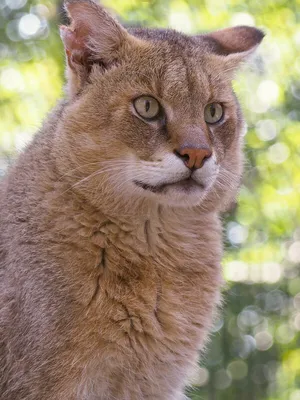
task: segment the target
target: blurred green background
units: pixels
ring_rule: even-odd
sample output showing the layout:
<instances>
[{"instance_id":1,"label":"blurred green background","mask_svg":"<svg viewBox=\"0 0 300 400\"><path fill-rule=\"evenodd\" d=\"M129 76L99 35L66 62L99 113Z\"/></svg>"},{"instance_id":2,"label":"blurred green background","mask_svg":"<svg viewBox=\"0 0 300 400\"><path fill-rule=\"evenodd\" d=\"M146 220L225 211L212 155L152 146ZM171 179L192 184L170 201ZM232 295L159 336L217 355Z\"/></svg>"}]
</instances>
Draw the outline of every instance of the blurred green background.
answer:
<instances>
[{"instance_id":1,"label":"blurred green background","mask_svg":"<svg viewBox=\"0 0 300 400\"><path fill-rule=\"evenodd\" d=\"M237 77L234 86L241 100L248 124L245 149L247 158L246 169L237 207L225 216L224 238L226 249L224 272L227 283L224 294L225 301L223 314L215 324L209 348L193 378L193 386L188 392L192 399L229 400L300 400L300 158L300 0L206 0L116 0L103 2L117 14L124 24L175 28L187 33L201 32L241 24L254 25L263 29L267 35L257 54ZM56 24L64 22L61 2L46 0L0 0L0 171L2 175L16 153L24 147L38 128L45 115L63 93L64 75L64 55Z\"/></svg>"}]
</instances>

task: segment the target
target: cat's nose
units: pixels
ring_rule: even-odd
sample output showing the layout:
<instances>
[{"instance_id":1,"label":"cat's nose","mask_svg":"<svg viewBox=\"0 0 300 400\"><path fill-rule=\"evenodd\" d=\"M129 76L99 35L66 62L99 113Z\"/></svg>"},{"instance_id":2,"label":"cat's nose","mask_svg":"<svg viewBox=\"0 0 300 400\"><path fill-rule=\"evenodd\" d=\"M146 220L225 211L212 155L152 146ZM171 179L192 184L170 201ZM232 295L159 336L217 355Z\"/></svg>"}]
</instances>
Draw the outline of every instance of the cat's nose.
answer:
<instances>
[{"instance_id":1,"label":"cat's nose","mask_svg":"<svg viewBox=\"0 0 300 400\"><path fill-rule=\"evenodd\" d=\"M211 158L212 154L211 150L203 148L191 148L185 147L187 148L181 148L177 150L173 151L178 157L182 159L182 160L188 168L193 169L198 169L202 167L206 159Z\"/></svg>"}]
</instances>

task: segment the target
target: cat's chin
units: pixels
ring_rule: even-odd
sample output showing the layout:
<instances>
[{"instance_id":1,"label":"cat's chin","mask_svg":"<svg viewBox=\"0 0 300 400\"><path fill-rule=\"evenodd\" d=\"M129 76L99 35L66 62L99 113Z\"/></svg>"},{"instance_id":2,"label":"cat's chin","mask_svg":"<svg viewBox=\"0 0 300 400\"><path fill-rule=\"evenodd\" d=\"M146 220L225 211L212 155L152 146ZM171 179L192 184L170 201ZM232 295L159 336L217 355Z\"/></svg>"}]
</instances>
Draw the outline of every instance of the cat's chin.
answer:
<instances>
[{"instance_id":1,"label":"cat's chin","mask_svg":"<svg viewBox=\"0 0 300 400\"><path fill-rule=\"evenodd\" d=\"M195 206L200 205L206 196L209 190L209 187L203 184L197 182L190 178L176 183L168 184L161 186L151 186L139 183L136 185L143 189L144 195L148 196L162 204L167 205L180 207L191 206Z\"/></svg>"},{"instance_id":2,"label":"cat's chin","mask_svg":"<svg viewBox=\"0 0 300 400\"><path fill-rule=\"evenodd\" d=\"M188 184L184 182L185 183L179 183L175 184L167 185L162 192L158 197L158 201L163 204L167 204L171 206L183 207L190 206L188 207L200 205L206 196L207 191L204 187L197 184L196 183L192 184Z\"/></svg>"}]
</instances>

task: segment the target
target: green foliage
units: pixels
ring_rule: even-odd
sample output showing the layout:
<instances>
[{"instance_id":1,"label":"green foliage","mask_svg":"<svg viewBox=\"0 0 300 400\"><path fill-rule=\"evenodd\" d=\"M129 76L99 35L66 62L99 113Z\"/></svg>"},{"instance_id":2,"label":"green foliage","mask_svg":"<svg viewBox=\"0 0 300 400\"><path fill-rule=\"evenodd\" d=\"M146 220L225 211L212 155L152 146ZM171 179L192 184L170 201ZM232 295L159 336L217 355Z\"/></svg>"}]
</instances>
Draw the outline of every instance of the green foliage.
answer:
<instances>
[{"instance_id":1,"label":"green foliage","mask_svg":"<svg viewBox=\"0 0 300 400\"><path fill-rule=\"evenodd\" d=\"M226 244L224 263L224 274L228 282L225 294L225 309L220 320L216 322L209 352L193 378L194 386L189 392L192 399L281 400L300 400L300 284L299 272L300 260L300 210L299 203L300 181L300 53L300 0L230 0L226 3L222 0L116 0L112 3L107 0L103 2L119 15L125 25L161 26L175 28L190 34L237 24L254 24L264 30L267 35L257 55L237 77L234 87L241 100L249 127L246 137L246 171L239 198L239 206L226 216L224 237ZM0 170L4 171L10 156L23 147L40 125L45 114L62 94L64 56L57 27L64 19L61 3L50 0L2 0L0 4L0 126Z\"/></svg>"}]
</instances>

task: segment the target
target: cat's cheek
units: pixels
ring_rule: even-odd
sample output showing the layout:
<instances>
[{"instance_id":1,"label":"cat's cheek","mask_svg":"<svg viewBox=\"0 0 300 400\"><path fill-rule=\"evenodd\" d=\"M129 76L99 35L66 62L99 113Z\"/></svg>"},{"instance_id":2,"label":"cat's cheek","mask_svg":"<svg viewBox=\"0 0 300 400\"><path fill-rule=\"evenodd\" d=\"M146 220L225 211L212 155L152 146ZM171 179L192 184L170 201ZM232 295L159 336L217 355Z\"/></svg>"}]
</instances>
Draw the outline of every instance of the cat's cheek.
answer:
<instances>
[{"instance_id":1,"label":"cat's cheek","mask_svg":"<svg viewBox=\"0 0 300 400\"><path fill-rule=\"evenodd\" d=\"M140 121L134 122L133 120L128 121L126 129L124 129L125 124L119 126L118 129L122 136L121 140L139 159L144 160L151 160L154 153L156 153L158 148L165 145L165 141L164 137L160 134L159 130L152 126L144 123Z\"/></svg>"},{"instance_id":2,"label":"cat's cheek","mask_svg":"<svg viewBox=\"0 0 300 400\"><path fill-rule=\"evenodd\" d=\"M224 158L226 158L230 153L230 157L235 155L234 153L237 146L239 147L240 139L239 135L237 131L237 126L236 122L232 119L228 119L221 125L212 129L211 135L212 143L213 148L217 163L220 164Z\"/></svg>"}]
</instances>

